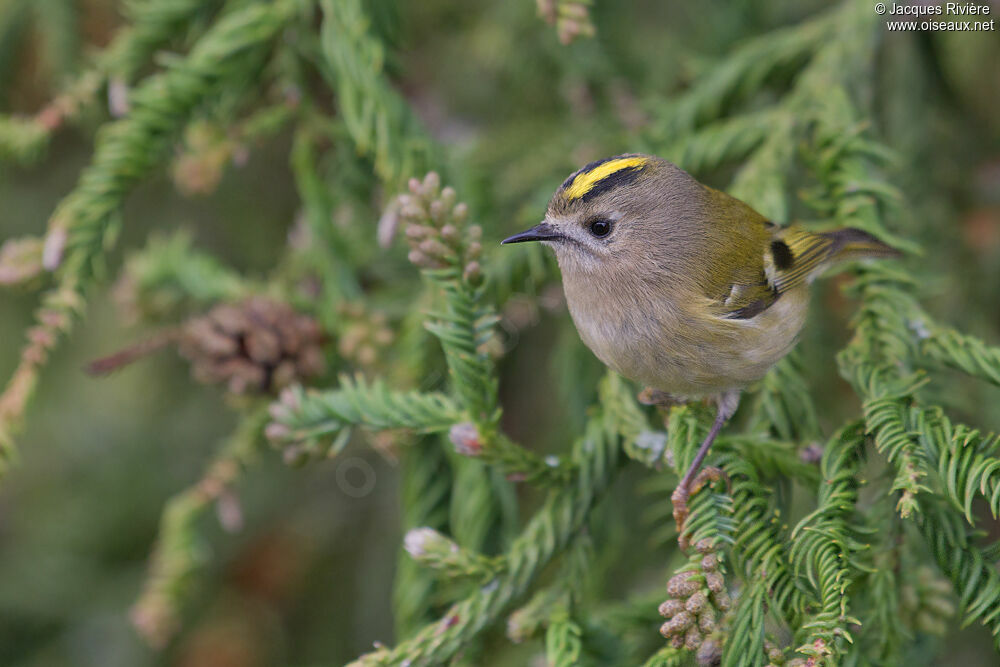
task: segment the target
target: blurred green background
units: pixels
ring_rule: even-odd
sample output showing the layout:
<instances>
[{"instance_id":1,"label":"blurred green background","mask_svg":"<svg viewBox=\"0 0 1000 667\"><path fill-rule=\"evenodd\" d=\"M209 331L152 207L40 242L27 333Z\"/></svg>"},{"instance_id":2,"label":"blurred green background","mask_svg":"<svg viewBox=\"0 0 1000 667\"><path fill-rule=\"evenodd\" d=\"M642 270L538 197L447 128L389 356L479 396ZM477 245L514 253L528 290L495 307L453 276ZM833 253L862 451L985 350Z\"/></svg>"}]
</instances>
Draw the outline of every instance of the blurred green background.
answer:
<instances>
[{"instance_id":1,"label":"blurred green background","mask_svg":"<svg viewBox=\"0 0 1000 667\"><path fill-rule=\"evenodd\" d=\"M266 448L237 490L243 513L242 530L226 533L212 514L202 522L206 563L182 634L163 654L148 649L129 624L128 611L140 593L165 500L194 483L237 419L217 388L195 384L177 354L161 353L101 380L83 375L84 363L147 336L149 328L126 326L113 304L109 289L128 253L143 247L151 232L188 229L195 242L247 276L262 276L279 261L300 206L287 160L292 137L283 133L252 145L244 163L227 166L218 187L206 195L183 196L166 164L128 198L121 241L107 259L107 278L92 293L85 320L46 368L20 443L21 458L0 487L0 666L60 665L226 667L340 664L392 637L391 586L401 536L397 464L368 447L352 446L340 459L295 470ZM450 178L485 229L484 246L539 220L550 192L576 167L601 156L657 146L646 132L658 109L746 38L808 18L827 3L773 0L708 3L598 0L590 12L597 34L563 46L529 0L401 3L378 0L369 6L378 32L387 43L390 74L452 167ZM925 304L939 319L995 344L1000 338L1000 71L1000 41L995 33L886 34L870 91L880 115L870 123L900 158L890 177L909 198L898 230L927 249L917 263ZM504 313L510 351L502 362L502 398L509 435L541 451L564 451L579 426L600 367L577 340L555 291L549 309L511 300ZM40 108L121 25L119 4L109 0L0 1L0 111L30 113ZM99 111L59 133L42 161L30 166L0 165L0 239L40 233L59 198L70 191L92 152L94 127L107 116ZM837 375L833 355L846 341L851 305L833 279L817 285L813 319L800 344L829 429L857 409L857 400ZM937 399L959 419L1000 429L1000 390L953 376ZM37 299L30 291L0 291L0 379L12 373ZM953 636L944 664L997 665L984 631L978 628ZM659 555L641 536L652 529L631 515L619 530L632 536L628 582L651 577ZM349 222L374 237L380 206L376 195L358 195L365 203ZM537 647L497 651L494 664L527 664ZM627 474L615 487L612 504L627 505L636 480ZM725 187L730 172L701 175L714 186ZM13 38L14 17L30 23ZM353 493L372 478L371 493Z\"/></svg>"}]
</instances>

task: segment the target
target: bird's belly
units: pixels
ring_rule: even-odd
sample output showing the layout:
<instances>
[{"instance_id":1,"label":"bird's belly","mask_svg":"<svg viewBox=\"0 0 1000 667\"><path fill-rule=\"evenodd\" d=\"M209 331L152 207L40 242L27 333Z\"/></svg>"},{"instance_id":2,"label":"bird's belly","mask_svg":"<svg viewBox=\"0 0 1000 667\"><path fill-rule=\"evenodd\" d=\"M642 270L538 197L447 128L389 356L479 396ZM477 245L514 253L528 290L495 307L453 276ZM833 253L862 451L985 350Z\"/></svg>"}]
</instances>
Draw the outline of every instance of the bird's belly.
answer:
<instances>
[{"instance_id":1,"label":"bird's belly","mask_svg":"<svg viewBox=\"0 0 1000 667\"><path fill-rule=\"evenodd\" d=\"M769 309L749 320L732 320L709 316L697 317L672 308L639 307L611 312L597 303L580 303L568 298L571 314L583 341L601 361L625 377L676 396L704 396L744 387L762 377L771 366L790 351L804 322L808 294L803 290L785 295Z\"/></svg>"}]
</instances>

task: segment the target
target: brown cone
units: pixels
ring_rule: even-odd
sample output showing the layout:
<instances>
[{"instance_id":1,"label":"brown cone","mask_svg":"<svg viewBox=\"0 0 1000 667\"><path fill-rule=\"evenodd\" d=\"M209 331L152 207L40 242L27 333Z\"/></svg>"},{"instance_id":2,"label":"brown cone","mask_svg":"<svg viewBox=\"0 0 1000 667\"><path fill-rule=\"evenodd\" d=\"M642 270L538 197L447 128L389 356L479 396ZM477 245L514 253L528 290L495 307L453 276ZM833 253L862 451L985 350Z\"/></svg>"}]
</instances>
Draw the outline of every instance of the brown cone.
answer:
<instances>
[{"instance_id":1,"label":"brown cone","mask_svg":"<svg viewBox=\"0 0 1000 667\"><path fill-rule=\"evenodd\" d=\"M197 380L208 383L225 382L231 392L239 394L276 391L293 382L318 374L323 371L324 359L321 347L324 341L321 329L312 318L298 313L286 304L261 297L253 297L239 303L219 305L203 316L189 321L179 335L179 352L192 363L192 373Z\"/></svg>"}]
</instances>

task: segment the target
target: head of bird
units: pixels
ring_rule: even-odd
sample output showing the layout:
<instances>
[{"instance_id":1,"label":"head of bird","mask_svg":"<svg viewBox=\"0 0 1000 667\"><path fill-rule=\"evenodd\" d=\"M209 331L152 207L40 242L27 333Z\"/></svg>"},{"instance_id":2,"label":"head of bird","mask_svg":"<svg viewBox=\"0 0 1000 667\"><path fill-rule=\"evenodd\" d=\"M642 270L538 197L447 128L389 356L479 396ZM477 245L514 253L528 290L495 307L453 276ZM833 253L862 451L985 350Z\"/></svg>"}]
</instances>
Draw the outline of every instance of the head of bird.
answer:
<instances>
[{"instance_id":1,"label":"head of bird","mask_svg":"<svg viewBox=\"0 0 1000 667\"><path fill-rule=\"evenodd\" d=\"M669 162L653 156L630 154L593 162L574 173L557 189L548 206L544 220L540 224L504 240L504 244L539 241L554 249L565 283L605 281L684 281L691 273L688 269L708 241L706 227L700 223L705 199L705 188L685 172Z\"/></svg>"}]
</instances>

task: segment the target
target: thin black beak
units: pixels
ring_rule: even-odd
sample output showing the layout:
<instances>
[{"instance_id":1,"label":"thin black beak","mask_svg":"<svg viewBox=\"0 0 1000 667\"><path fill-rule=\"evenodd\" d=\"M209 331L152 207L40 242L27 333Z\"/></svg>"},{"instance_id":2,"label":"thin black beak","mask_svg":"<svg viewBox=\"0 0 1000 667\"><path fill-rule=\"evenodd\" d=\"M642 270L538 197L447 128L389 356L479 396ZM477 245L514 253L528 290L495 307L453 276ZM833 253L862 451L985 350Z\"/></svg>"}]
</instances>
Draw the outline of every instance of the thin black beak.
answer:
<instances>
[{"instance_id":1,"label":"thin black beak","mask_svg":"<svg viewBox=\"0 0 1000 667\"><path fill-rule=\"evenodd\" d=\"M555 228L548 224L543 222L529 229L504 239L501 244L517 243L531 241L541 241L562 238L562 236L555 231Z\"/></svg>"}]
</instances>

